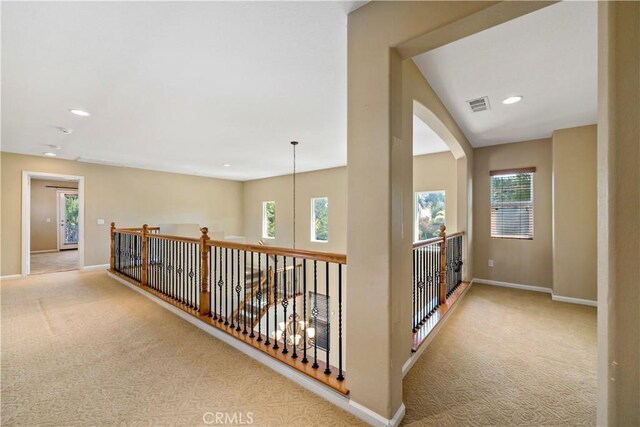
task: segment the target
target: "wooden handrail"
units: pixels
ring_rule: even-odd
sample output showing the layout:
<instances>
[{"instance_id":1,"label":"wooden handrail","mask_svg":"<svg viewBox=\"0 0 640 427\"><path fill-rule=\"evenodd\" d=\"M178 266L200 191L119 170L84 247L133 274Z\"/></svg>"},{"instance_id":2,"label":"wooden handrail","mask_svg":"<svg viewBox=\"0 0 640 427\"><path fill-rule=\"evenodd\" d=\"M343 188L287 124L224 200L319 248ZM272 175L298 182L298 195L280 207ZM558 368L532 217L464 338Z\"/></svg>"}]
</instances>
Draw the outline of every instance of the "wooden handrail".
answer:
<instances>
[{"instance_id":1,"label":"wooden handrail","mask_svg":"<svg viewBox=\"0 0 640 427\"><path fill-rule=\"evenodd\" d=\"M223 248L244 250L245 251L254 252L291 257L301 258L318 261L329 262L339 264L347 264L346 254L329 253L296 249L288 248L276 247L248 244L244 244L226 241L210 240L206 242L208 246L214 246Z\"/></svg>"},{"instance_id":2,"label":"wooden handrail","mask_svg":"<svg viewBox=\"0 0 640 427\"><path fill-rule=\"evenodd\" d=\"M455 237L464 235L466 233L463 231L458 232L445 235L447 239L453 238Z\"/></svg>"},{"instance_id":3,"label":"wooden handrail","mask_svg":"<svg viewBox=\"0 0 640 427\"><path fill-rule=\"evenodd\" d=\"M169 240L182 242L199 244L201 240L202 239L177 236L170 235L156 234L149 234L148 237L151 238L156 238L165 240Z\"/></svg>"},{"instance_id":4,"label":"wooden handrail","mask_svg":"<svg viewBox=\"0 0 640 427\"><path fill-rule=\"evenodd\" d=\"M429 245L434 243L441 242L443 238L439 237L436 237L422 241L414 243L413 244L413 249L415 249Z\"/></svg>"},{"instance_id":5,"label":"wooden handrail","mask_svg":"<svg viewBox=\"0 0 640 427\"><path fill-rule=\"evenodd\" d=\"M433 238L422 241L413 243L413 249L415 249L429 245L435 243L443 241L442 237L435 237ZM446 239L448 239L462 235L466 234L465 233L464 231L454 233L446 235Z\"/></svg>"}]
</instances>

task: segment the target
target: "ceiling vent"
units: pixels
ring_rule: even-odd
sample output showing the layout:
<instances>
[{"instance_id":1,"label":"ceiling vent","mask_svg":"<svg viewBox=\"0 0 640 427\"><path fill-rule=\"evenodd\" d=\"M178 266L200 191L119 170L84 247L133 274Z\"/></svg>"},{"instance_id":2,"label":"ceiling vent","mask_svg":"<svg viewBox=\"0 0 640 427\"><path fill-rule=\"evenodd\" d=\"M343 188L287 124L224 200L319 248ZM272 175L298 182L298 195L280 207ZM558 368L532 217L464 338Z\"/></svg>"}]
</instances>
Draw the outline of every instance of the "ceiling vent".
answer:
<instances>
[{"instance_id":1,"label":"ceiling vent","mask_svg":"<svg viewBox=\"0 0 640 427\"><path fill-rule=\"evenodd\" d=\"M489 100L487 96L483 97L470 100L466 101L473 113L489 110L490 108Z\"/></svg>"}]
</instances>

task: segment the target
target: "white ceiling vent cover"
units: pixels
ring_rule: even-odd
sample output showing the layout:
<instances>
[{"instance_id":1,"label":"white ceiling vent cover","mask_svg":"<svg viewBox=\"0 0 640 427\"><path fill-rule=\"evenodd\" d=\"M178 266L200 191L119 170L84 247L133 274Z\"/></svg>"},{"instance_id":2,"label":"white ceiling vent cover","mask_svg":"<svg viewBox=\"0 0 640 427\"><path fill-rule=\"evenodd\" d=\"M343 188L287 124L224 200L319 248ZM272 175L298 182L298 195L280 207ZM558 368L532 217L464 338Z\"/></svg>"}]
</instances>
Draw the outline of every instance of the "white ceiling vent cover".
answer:
<instances>
[{"instance_id":1,"label":"white ceiling vent cover","mask_svg":"<svg viewBox=\"0 0 640 427\"><path fill-rule=\"evenodd\" d=\"M469 106L471 110L471 112L475 113L483 111L490 110L490 105L489 100L487 96L479 98L478 98L466 101Z\"/></svg>"}]
</instances>

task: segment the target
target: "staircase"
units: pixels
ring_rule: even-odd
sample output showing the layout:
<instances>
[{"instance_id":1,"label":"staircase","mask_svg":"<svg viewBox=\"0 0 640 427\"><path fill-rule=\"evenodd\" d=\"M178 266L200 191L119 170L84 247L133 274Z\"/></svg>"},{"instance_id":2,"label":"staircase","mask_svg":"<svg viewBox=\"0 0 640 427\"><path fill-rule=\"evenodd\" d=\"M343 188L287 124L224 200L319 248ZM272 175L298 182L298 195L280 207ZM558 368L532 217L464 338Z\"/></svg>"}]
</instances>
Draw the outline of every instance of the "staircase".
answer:
<instances>
[{"instance_id":1,"label":"staircase","mask_svg":"<svg viewBox=\"0 0 640 427\"><path fill-rule=\"evenodd\" d=\"M233 312L233 318L238 319L240 324L244 324L245 320L247 326L251 325L251 330L256 327L269 308L282 301L285 297L283 284L286 270L286 297L289 299L302 295L300 287L300 275L302 263L295 266L279 267L275 274L270 266L268 272L264 269L260 270L256 268L252 270L248 266L245 270L246 299L240 302L238 309ZM274 300L273 287L276 274L278 281L278 286L275 301ZM295 284L297 289L294 290L294 271L297 276ZM269 285L269 301L267 301L267 282ZM261 298L258 297L261 290Z\"/></svg>"}]
</instances>

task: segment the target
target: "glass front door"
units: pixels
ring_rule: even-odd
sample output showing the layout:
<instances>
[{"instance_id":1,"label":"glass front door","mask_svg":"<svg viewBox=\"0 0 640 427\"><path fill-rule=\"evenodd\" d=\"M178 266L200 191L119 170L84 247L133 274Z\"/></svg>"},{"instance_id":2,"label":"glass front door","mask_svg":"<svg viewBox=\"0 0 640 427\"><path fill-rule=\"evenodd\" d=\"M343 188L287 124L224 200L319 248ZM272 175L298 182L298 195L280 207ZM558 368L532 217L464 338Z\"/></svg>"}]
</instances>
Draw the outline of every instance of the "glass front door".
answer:
<instances>
[{"instance_id":1,"label":"glass front door","mask_svg":"<svg viewBox=\"0 0 640 427\"><path fill-rule=\"evenodd\" d=\"M59 248L60 250L77 248L78 240L78 196L77 192L60 192L59 199L59 219L60 223Z\"/></svg>"}]
</instances>

